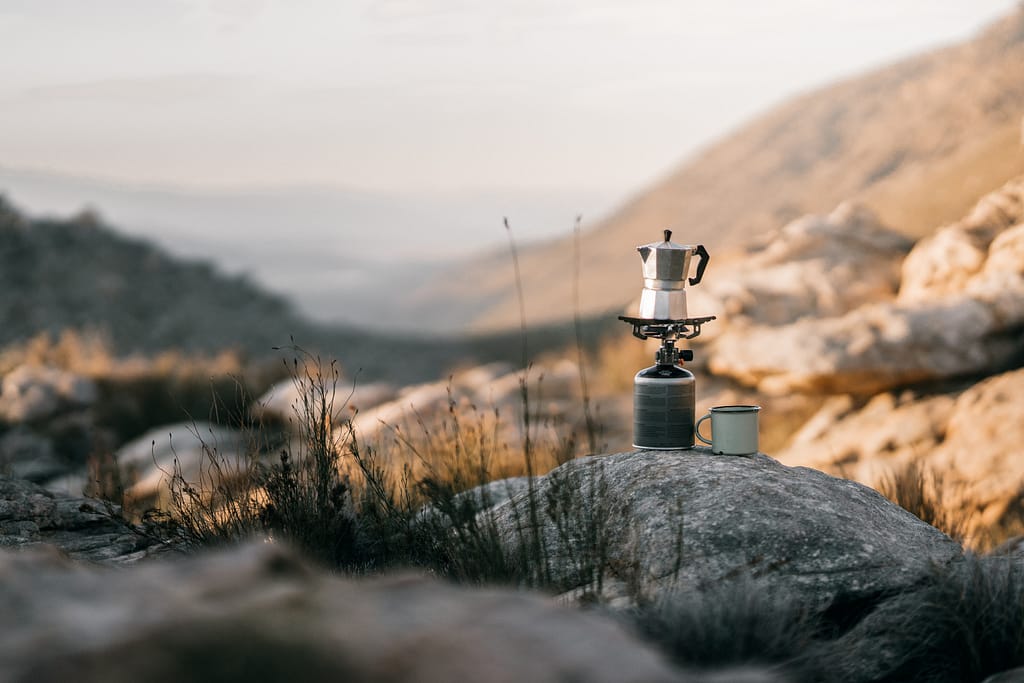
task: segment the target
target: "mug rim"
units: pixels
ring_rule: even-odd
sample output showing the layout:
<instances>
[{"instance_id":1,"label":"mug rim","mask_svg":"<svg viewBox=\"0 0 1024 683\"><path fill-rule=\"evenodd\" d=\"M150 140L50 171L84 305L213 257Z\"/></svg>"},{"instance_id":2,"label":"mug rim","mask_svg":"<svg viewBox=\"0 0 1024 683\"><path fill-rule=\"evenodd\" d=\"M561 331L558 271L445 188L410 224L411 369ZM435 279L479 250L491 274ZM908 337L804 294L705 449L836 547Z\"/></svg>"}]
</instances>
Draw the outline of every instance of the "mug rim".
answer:
<instances>
[{"instance_id":1,"label":"mug rim","mask_svg":"<svg viewBox=\"0 0 1024 683\"><path fill-rule=\"evenodd\" d=\"M761 406L755 405L733 404L735 405L730 405L714 406L709 409L709 412L714 413L744 413L757 412L761 410Z\"/></svg>"}]
</instances>

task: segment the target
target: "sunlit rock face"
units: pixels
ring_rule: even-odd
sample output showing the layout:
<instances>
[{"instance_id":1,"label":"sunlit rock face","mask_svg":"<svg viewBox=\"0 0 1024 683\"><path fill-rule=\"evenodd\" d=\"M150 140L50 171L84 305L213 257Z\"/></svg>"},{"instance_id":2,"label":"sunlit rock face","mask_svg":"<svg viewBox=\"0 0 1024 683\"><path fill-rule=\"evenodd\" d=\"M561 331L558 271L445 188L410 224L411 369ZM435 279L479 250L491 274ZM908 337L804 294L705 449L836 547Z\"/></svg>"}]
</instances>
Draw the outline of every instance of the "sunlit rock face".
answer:
<instances>
[{"instance_id":1,"label":"sunlit rock face","mask_svg":"<svg viewBox=\"0 0 1024 683\"><path fill-rule=\"evenodd\" d=\"M950 501L951 505L982 512L982 517L974 521L981 528L996 522L1014 506L1019 506L1024 487L1024 432L1021 399L1024 395L1024 368L987 378L957 396L950 418L946 425L944 441L931 453L926 455L926 462L931 462L937 471L947 473L956 491L956 499Z\"/></svg>"},{"instance_id":2,"label":"sunlit rock face","mask_svg":"<svg viewBox=\"0 0 1024 683\"><path fill-rule=\"evenodd\" d=\"M1024 179L1018 179L983 199L967 218L918 243L903 262L899 295L893 300L869 302L839 316L801 319L789 324L757 326L724 334L711 346L710 369L772 396L793 392L873 394L913 383L1000 370L1012 365L1024 349L1024 230L1023 217Z\"/></svg>"},{"instance_id":3,"label":"sunlit rock face","mask_svg":"<svg viewBox=\"0 0 1024 683\"><path fill-rule=\"evenodd\" d=\"M1024 220L1024 178L1017 178L999 190L983 197L967 216L957 223L940 229L933 235L923 238L914 248L903 263L899 297L900 303L907 304L931 300L967 289L970 281L987 267L1003 271L1006 264L1000 253L1005 251L1005 245L994 246L993 242L1003 233Z\"/></svg>"},{"instance_id":4,"label":"sunlit rock face","mask_svg":"<svg viewBox=\"0 0 1024 683\"><path fill-rule=\"evenodd\" d=\"M972 385L960 386L938 393L919 393L909 390L879 394L864 402L846 394L825 399L820 409L776 456L787 464L813 467L836 473L878 487L913 463L926 475L926 486L931 486L933 477L938 478L940 504L959 520L966 544L985 547L990 528L1012 527L1021 514L1021 498L1024 491L1024 460L1021 456L1024 432L1020 399L1024 394L1024 370L1019 369L991 376Z\"/></svg>"},{"instance_id":5,"label":"sunlit rock face","mask_svg":"<svg viewBox=\"0 0 1024 683\"><path fill-rule=\"evenodd\" d=\"M506 682L532 681L661 682L713 680L675 672L653 650L637 641L611 620L553 604L543 597L505 590L464 589L433 579L406 574L370 580L345 579L308 567L288 550L272 544L255 543L230 550L175 561L154 562L117 572L74 566L52 552L0 552L0 621L18 627L0 631L0 676L4 681L43 683L72 680L89 683L208 681L324 681L438 683L463 680ZM741 678L752 683L778 681L767 674Z\"/></svg>"},{"instance_id":6,"label":"sunlit rock face","mask_svg":"<svg viewBox=\"0 0 1024 683\"><path fill-rule=\"evenodd\" d=\"M824 399L819 410L791 439L789 444L775 453L779 460L791 466L807 466L828 471L839 472L858 481L876 483L879 479L911 461L929 456L944 438L956 398L950 395L920 396L908 391L878 394L861 405L850 395L839 395Z\"/></svg>"},{"instance_id":7,"label":"sunlit rock face","mask_svg":"<svg viewBox=\"0 0 1024 683\"><path fill-rule=\"evenodd\" d=\"M156 427L120 447L115 454L115 461L120 469L122 480L128 483L125 496L134 501L166 505L171 479L178 474L187 482L199 482L209 478L215 467L224 475L226 484L232 483L232 476L242 479L251 463L252 435L236 429L217 425L204 421L191 421Z\"/></svg>"},{"instance_id":8,"label":"sunlit rock face","mask_svg":"<svg viewBox=\"0 0 1024 683\"><path fill-rule=\"evenodd\" d=\"M868 208L852 203L843 203L828 215L809 215L793 221L775 233L765 236L760 243L742 258L719 263L714 257L706 278L699 285L687 288L688 312L691 316L717 315L719 319L702 330L702 342L755 325L780 325L808 317L825 317L841 315L867 302L891 299L898 289L900 264L912 244L907 238L883 226ZM628 309L635 315L636 305Z\"/></svg>"}]
</instances>

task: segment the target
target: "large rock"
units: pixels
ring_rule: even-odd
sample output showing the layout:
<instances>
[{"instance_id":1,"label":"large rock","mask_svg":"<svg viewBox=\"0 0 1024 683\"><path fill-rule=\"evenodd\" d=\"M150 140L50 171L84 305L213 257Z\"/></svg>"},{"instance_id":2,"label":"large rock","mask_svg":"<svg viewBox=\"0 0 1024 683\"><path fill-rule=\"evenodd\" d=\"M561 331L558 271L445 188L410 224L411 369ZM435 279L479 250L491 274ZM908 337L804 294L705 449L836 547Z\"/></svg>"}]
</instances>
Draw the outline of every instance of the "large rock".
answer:
<instances>
[{"instance_id":1,"label":"large rock","mask_svg":"<svg viewBox=\"0 0 1024 683\"><path fill-rule=\"evenodd\" d=\"M0 384L0 419L13 423L43 420L64 409L91 405L98 398L95 384L87 378L57 368L28 364L17 367L6 374Z\"/></svg>"},{"instance_id":2,"label":"large rock","mask_svg":"<svg viewBox=\"0 0 1024 683\"><path fill-rule=\"evenodd\" d=\"M982 372L1007 364L1021 351L1021 337L1013 327L1008 328L984 302L962 296L926 307L906 308L886 303L866 306L839 318L807 319L779 328L760 327L717 340L708 366L714 373L727 376L772 396L794 392L815 393L854 393L868 395L927 380Z\"/></svg>"},{"instance_id":3,"label":"large rock","mask_svg":"<svg viewBox=\"0 0 1024 683\"><path fill-rule=\"evenodd\" d=\"M841 315L865 303L892 299L899 285L900 264L912 245L907 238L883 226L868 208L844 202L827 216L809 215L791 222L777 233L766 238L764 247L717 270L701 284L688 290L690 312L694 315L717 314L720 319L704 328L704 341L736 328L750 325L782 325L807 317L828 317Z\"/></svg>"},{"instance_id":4,"label":"large rock","mask_svg":"<svg viewBox=\"0 0 1024 683\"><path fill-rule=\"evenodd\" d=\"M118 519L116 507L107 511L102 503L91 499L55 494L27 481L0 477L0 546L21 548L45 544L55 546L74 559L113 564L131 563L161 549L150 540L138 534Z\"/></svg>"},{"instance_id":5,"label":"large rock","mask_svg":"<svg viewBox=\"0 0 1024 683\"><path fill-rule=\"evenodd\" d=\"M237 430L204 422L190 422L163 426L155 428L119 448L115 454L115 460L121 471L122 481L127 483L126 493L129 498L140 503L152 503L166 496L172 477L179 473L186 482L195 483L205 481L219 466L221 475L228 481L234 476L242 476L254 463L252 450L257 444L252 442L251 436Z\"/></svg>"},{"instance_id":6,"label":"large rock","mask_svg":"<svg viewBox=\"0 0 1024 683\"><path fill-rule=\"evenodd\" d=\"M793 435L789 444L777 452L778 460L790 466L806 466L827 471L841 472L844 477L868 484L875 484L911 462L926 460L946 436L947 424L954 409L955 397L947 394L917 396L911 392L878 394L859 407L849 395L830 397L823 402L817 414Z\"/></svg>"},{"instance_id":7,"label":"large rock","mask_svg":"<svg viewBox=\"0 0 1024 683\"><path fill-rule=\"evenodd\" d=\"M563 434L566 421L579 421L579 370L575 362L565 359L536 364L526 373L514 370L506 363L497 362L456 372L448 380L407 387L394 399L360 412L352 421L356 433L361 439L373 442L391 437L395 428L403 430L407 438L416 439L425 435L425 430L434 429L450 418L454 408L466 419L488 424L487 432L491 432L496 423L498 444L512 445L519 442L523 413L522 382L524 375L532 420L531 437L537 442L548 441L556 444Z\"/></svg>"},{"instance_id":8,"label":"large rock","mask_svg":"<svg viewBox=\"0 0 1024 683\"><path fill-rule=\"evenodd\" d=\"M761 326L716 340L709 369L770 394L805 392L870 394L917 382L1001 370L1016 363L1024 352L1024 225L1011 222L1019 219L1023 179L984 199L969 217L916 246L904 263L902 288L897 301L868 304L839 317L805 319L780 327Z\"/></svg>"},{"instance_id":9,"label":"large rock","mask_svg":"<svg viewBox=\"0 0 1024 683\"><path fill-rule=\"evenodd\" d=\"M550 558L554 582L568 591L595 590L594 574L581 565L595 561L603 564L603 598L620 605L631 603L635 587L658 596L670 591L696 591L734 581L762 580L767 589L784 589L810 607L872 604L884 595L905 591L962 553L959 544L861 484L831 477L813 469L787 467L762 454L745 457L712 456L706 448L686 451L638 451L573 460L538 480L535 488L539 509L534 517L523 494L489 511L507 545L530 537L531 517L542 521L542 538ZM603 547L597 558L588 548Z\"/></svg>"},{"instance_id":10,"label":"large rock","mask_svg":"<svg viewBox=\"0 0 1024 683\"><path fill-rule=\"evenodd\" d=\"M992 241L984 268L979 274L968 281L966 291L968 295L989 306L997 320L997 328L1021 331L1024 326L1024 222L1003 232Z\"/></svg>"},{"instance_id":11,"label":"large rock","mask_svg":"<svg viewBox=\"0 0 1024 683\"><path fill-rule=\"evenodd\" d=\"M946 439L925 458L936 470L944 472L958 491L956 500L945 501L950 505L983 511L982 526L997 523L1010 506L1020 506L1024 485L1024 425L1022 418L1021 398L1024 394L1024 368L987 378L957 396L945 432Z\"/></svg>"},{"instance_id":12,"label":"large rock","mask_svg":"<svg viewBox=\"0 0 1024 683\"><path fill-rule=\"evenodd\" d=\"M995 375L974 384L951 386L941 393L918 395L910 391L880 394L859 405L850 395L826 398L819 411L777 454L781 462L832 471L874 487L892 480L910 466L916 466L926 480L925 487L937 486L936 502L958 522L966 542L973 547L985 548L1000 540L998 529L1015 530L1024 516L1024 458L1020 458L1024 434L1024 424L1020 419L1020 397L1024 395L1024 370L1019 369Z\"/></svg>"},{"instance_id":13,"label":"large rock","mask_svg":"<svg viewBox=\"0 0 1024 683\"><path fill-rule=\"evenodd\" d=\"M280 381L264 393L250 410L255 417L285 422L297 419L303 412L303 399L309 396L309 385L304 381L297 382L293 378ZM353 412L368 410L393 398L397 392L396 388L389 382L373 382L363 383L356 381L349 382L341 380L336 388L333 404L334 412L333 418L337 420L350 417Z\"/></svg>"},{"instance_id":14,"label":"large rock","mask_svg":"<svg viewBox=\"0 0 1024 683\"><path fill-rule=\"evenodd\" d=\"M412 385L404 388L394 399L361 409L353 421L356 432L362 437L368 439L375 438L385 426L396 426L407 427L420 419L428 424L437 420L448 412L450 401L466 404L477 401L486 406L490 386L499 378L510 372L511 368L507 363L496 362L464 370L453 374L448 380Z\"/></svg>"},{"instance_id":15,"label":"large rock","mask_svg":"<svg viewBox=\"0 0 1024 683\"><path fill-rule=\"evenodd\" d=\"M964 290L969 279L981 271L986 262L989 246L1000 233L1024 220L1024 178L1017 178L1007 183L999 190L983 197L967 216L957 223L940 229L933 235L922 239L908 255L902 267L899 301L908 304L932 300Z\"/></svg>"},{"instance_id":16,"label":"large rock","mask_svg":"<svg viewBox=\"0 0 1024 683\"><path fill-rule=\"evenodd\" d=\"M266 680L437 683L457 680L630 682L711 681L672 670L656 653L606 618L553 605L539 597L503 590L469 590L412 575L366 580L348 580L309 569L289 552L272 544L256 544L177 562L153 562L118 573L72 567L49 554L0 554L0 621L11 627L0 630L0 676L4 681L43 683L72 680L88 683ZM775 675L749 675L712 680L776 681Z\"/></svg>"}]
</instances>

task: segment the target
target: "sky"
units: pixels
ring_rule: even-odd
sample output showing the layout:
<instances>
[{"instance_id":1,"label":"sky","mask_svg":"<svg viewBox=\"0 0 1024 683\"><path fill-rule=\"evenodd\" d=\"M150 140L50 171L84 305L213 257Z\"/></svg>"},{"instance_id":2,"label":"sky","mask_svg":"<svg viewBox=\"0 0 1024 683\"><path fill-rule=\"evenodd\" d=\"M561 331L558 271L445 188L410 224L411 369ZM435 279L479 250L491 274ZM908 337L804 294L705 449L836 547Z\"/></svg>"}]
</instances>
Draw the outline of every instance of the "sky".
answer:
<instances>
[{"instance_id":1,"label":"sky","mask_svg":"<svg viewBox=\"0 0 1024 683\"><path fill-rule=\"evenodd\" d=\"M205 189L309 185L389 192L459 192L507 188L552 192L587 192L622 198L671 170L695 150L788 96L926 49L963 39L1015 5L1014 0L629 0L376 0L0 0L0 165L62 172L123 182Z\"/></svg>"}]
</instances>

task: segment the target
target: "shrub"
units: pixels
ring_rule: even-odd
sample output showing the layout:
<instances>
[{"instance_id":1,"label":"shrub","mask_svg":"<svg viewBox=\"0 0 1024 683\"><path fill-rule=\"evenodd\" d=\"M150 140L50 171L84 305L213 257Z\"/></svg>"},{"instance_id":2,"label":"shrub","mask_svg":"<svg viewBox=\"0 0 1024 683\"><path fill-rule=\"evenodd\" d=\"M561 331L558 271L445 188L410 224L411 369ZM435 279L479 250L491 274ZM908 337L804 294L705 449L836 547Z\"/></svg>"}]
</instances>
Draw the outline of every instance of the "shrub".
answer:
<instances>
[{"instance_id":1,"label":"shrub","mask_svg":"<svg viewBox=\"0 0 1024 683\"><path fill-rule=\"evenodd\" d=\"M925 522L939 529L958 542L963 542L967 534L969 520L961 513L957 514L944 506L943 501L953 498L953 488L942 475L915 460L911 460L901 467L882 477L878 485L879 493Z\"/></svg>"},{"instance_id":2,"label":"shrub","mask_svg":"<svg viewBox=\"0 0 1024 683\"><path fill-rule=\"evenodd\" d=\"M764 585L752 580L735 582L698 592L681 592L664 595L653 603L640 606L628 615L631 622L642 636L657 646L679 665L691 667L731 667L749 665L778 670L788 680L821 680L815 662L808 656L822 633L819 615L803 607L790 594L767 591Z\"/></svg>"},{"instance_id":3,"label":"shrub","mask_svg":"<svg viewBox=\"0 0 1024 683\"><path fill-rule=\"evenodd\" d=\"M575 565L573 585L601 586L607 537L604 521L607 488L602 474L553 480L545 500L533 489L534 477L576 455L577 440L574 434L555 443L536 438L537 418L524 375L521 386L523 440L517 452L501 439L501 414L462 404L449 393L447 416L434 424L417 417L414 425L388 425L375 444L364 443L354 432L351 417L344 418L337 363L326 364L295 346L289 369L298 394L291 426L292 439L280 445L263 424L247 424L249 449L240 459L221 452L215 443L202 443L204 458L198 481L187 481L179 466L170 475L170 508L147 516L161 524L165 535L189 546L235 541L258 533L288 540L325 565L351 572L376 571L397 566L416 566L468 583L504 583L562 591L567 581L554 582L549 567L556 540L569 544ZM496 477L526 476L526 495L505 503L517 521L518 538L502 540L492 511L496 489L485 486Z\"/></svg>"},{"instance_id":4,"label":"shrub","mask_svg":"<svg viewBox=\"0 0 1024 683\"><path fill-rule=\"evenodd\" d=\"M933 683L980 681L990 675L1024 664L1024 567L1014 558L968 555L946 567L937 568L929 581L917 590L887 597L863 622L823 650L822 655L835 663L838 670L863 669L865 660L875 664L872 680L899 682L914 681Z\"/></svg>"}]
</instances>

